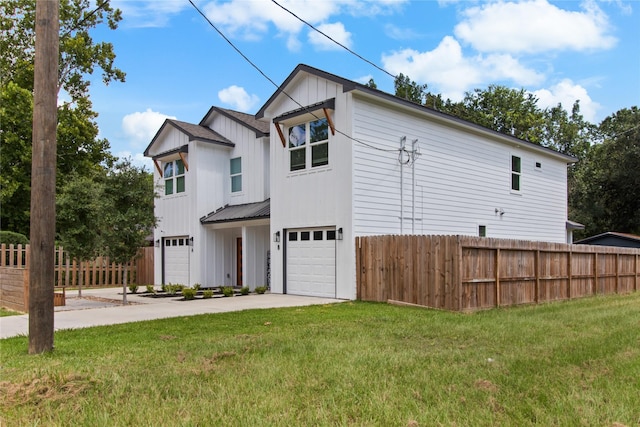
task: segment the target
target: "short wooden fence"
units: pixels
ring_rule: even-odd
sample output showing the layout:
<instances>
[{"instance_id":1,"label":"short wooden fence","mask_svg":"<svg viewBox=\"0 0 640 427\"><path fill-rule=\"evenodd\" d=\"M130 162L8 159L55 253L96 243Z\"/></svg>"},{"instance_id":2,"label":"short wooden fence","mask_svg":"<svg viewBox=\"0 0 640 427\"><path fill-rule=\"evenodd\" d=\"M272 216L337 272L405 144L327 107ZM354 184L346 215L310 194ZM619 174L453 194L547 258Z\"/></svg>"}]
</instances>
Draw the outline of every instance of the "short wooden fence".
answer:
<instances>
[{"instance_id":1,"label":"short wooden fence","mask_svg":"<svg viewBox=\"0 0 640 427\"><path fill-rule=\"evenodd\" d=\"M406 236L373 236L356 238L357 298L366 301L393 301L455 311L471 311L501 306L539 303L577 298L599 294L628 293L640 290L640 250L636 249L564 244L461 236Z\"/></svg>"},{"instance_id":2,"label":"short wooden fence","mask_svg":"<svg viewBox=\"0 0 640 427\"><path fill-rule=\"evenodd\" d=\"M61 290L62 294L56 293L54 299L54 305L64 305L64 288L69 287L76 287L80 284L79 280L82 276L82 287L93 287L121 286L123 273L125 265L110 262L107 257L99 257L91 261L79 263L71 258L62 247L57 247L55 253L54 286L56 290ZM28 307L29 260L29 245L11 245L1 244L0 249L0 306L15 310L26 312ZM127 284L145 285L154 283L153 266L153 247L140 248L138 256L127 265Z\"/></svg>"}]
</instances>

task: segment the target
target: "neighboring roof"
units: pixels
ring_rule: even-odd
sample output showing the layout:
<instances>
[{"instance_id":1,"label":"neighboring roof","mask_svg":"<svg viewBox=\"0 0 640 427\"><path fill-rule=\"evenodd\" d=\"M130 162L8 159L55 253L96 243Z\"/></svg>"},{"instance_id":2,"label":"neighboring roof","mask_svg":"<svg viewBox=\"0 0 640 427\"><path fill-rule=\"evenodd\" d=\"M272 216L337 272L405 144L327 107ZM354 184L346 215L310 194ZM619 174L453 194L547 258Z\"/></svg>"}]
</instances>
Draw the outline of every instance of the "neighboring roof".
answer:
<instances>
[{"instance_id":1,"label":"neighboring roof","mask_svg":"<svg viewBox=\"0 0 640 427\"><path fill-rule=\"evenodd\" d=\"M632 234L626 233L610 232L606 232L593 236L574 242L576 244L606 244L611 245L611 243L619 242L623 244L613 244L613 246L640 247L640 236Z\"/></svg>"},{"instance_id":2,"label":"neighboring roof","mask_svg":"<svg viewBox=\"0 0 640 427\"><path fill-rule=\"evenodd\" d=\"M216 112L229 118L251 129L256 133L256 137L263 137L269 135L270 125L269 123L258 120L255 115L248 114L228 109L212 106L199 123L202 126L206 126L208 119L213 112Z\"/></svg>"},{"instance_id":3,"label":"neighboring roof","mask_svg":"<svg viewBox=\"0 0 640 427\"><path fill-rule=\"evenodd\" d=\"M189 141L195 140L219 144L231 147L235 147L234 143L218 133L205 126L197 125L186 122L170 119L167 118L152 140L144 152L144 155L148 157L150 149L156 141L159 136L168 125L184 133L189 137Z\"/></svg>"},{"instance_id":4,"label":"neighboring roof","mask_svg":"<svg viewBox=\"0 0 640 427\"><path fill-rule=\"evenodd\" d=\"M238 205L226 206L215 211L200 219L201 224L207 224L231 222L243 221L261 219L270 217L270 199L260 202Z\"/></svg>"},{"instance_id":5,"label":"neighboring roof","mask_svg":"<svg viewBox=\"0 0 640 427\"><path fill-rule=\"evenodd\" d=\"M346 92L357 90L359 92L375 98L382 99L413 109L417 110L437 120L446 122L492 135L515 144L520 144L525 145L530 148L553 156L561 158L568 163L575 163L578 158L564 154L543 146L489 129L471 122L462 119L407 100L353 81L349 80L304 64L299 64L265 103L256 114L256 118L260 119L264 118L265 111L277 98L299 73L304 72L332 81L343 86L343 91Z\"/></svg>"}]
</instances>

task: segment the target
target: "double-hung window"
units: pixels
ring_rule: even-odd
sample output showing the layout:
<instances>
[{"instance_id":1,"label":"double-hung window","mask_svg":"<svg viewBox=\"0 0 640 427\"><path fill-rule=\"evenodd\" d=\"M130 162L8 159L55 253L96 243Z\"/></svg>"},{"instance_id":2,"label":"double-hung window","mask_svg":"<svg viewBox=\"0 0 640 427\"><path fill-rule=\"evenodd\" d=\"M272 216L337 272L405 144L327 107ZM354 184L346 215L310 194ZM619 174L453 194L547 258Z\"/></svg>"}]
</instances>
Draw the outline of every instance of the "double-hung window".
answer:
<instances>
[{"instance_id":1,"label":"double-hung window","mask_svg":"<svg viewBox=\"0 0 640 427\"><path fill-rule=\"evenodd\" d=\"M297 171L320 166L328 165L329 155L329 145L328 122L326 118L316 120L290 127L288 135L288 143L290 158L290 171Z\"/></svg>"},{"instance_id":2,"label":"double-hung window","mask_svg":"<svg viewBox=\"0 0 640 427\"><path fill-rule=\"evenodd\" d=\"M163 171L163 175L165 183L165 195L170 195L185 192L185 169L183 161L179 159L176 160L165 162Z\"/></svg>"},{"instance_id":3,"label":"double-hung window","mask_svg":"<svg viewBox=\"0 0 640 427\"><path fill-rule=\"evenodd\" d=\"M231 193L242 192L242 168L241 159L239 156L238 158L234 158L230 160L230 166L231 188Z\"/></svg>"},{"instance_id":4,"label":"double-hung window","mask_svg":"<svg viewBox=\"0 0 640 427\"><path fill-rule=\"evenodd\" d=\"M511 155L511 187L512 191L521 191L521 175L522 171L521 158L517 156Z\"/></svg>"}]
</instances>

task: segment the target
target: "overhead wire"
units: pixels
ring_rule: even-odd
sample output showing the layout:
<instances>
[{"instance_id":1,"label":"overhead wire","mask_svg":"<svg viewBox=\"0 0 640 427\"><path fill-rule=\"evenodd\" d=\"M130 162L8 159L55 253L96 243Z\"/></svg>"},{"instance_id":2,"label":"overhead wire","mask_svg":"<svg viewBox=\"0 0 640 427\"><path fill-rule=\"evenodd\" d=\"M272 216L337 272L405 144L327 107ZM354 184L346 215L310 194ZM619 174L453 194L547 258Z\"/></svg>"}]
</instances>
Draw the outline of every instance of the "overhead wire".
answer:
<instances>
[{"instance_id":1,"label":"overhead wire","mask_svg":"<svg viewBox=\"0 0 640 427\"><path fill-rule=\"evenodd\" d=\"M192 0L188 1L196 10L209 24L242 58L246 61L267 80L283 94L301 108L317 120L321 120L321 117L317 116L314 111L310 110L309 107L303 105L285 91L281 89L279 85L276 83L252 61L219 29L213 23L198 7ZM399 149L383 149L357 139L350 135L349 135L334 127L335 132L357 143L375 150L386 152L397 152Z\"/></svg>"},{"instance_id":2,"label":"overhead wire","mask_svg":"<svg viewBox=\"0 0 640 427\"><path fill-rule=\"evenodd\" d=\"M86 15L71 28L59 38L63 38L67 36L73 31L77 29L93 15L103 8L110 0L103 0L103 1L97 4L96 8Z\"/></svg>"}]
</instances>

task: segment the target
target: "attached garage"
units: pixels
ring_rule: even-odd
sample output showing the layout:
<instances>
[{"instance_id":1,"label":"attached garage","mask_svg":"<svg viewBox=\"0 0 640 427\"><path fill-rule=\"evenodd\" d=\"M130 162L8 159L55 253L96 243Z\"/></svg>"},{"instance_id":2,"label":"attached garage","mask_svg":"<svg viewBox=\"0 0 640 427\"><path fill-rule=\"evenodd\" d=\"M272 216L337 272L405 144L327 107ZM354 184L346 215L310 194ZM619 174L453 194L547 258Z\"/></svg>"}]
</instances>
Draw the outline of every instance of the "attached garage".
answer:
<instances>
[{"instance_id":1,"label":"attached garage","mask_svg":"<svg viewBox=\"0 0 640 427\"><path fill-rule=\"evenodd\" d=\"M334 226L324 228L292 229L286 230L286 249L285 268L286 274L285 293L299 295L336 298L336 231Z\"/></svg>"},{"instance_id":2,"label":"attached garage","mask_svg":"<svg viewBox=\"0 0 640 427\"><path fill-rule=\"evenodd\" d=\"M189 261L190 250L188 236L177 236L175 237L167 237L163 239L163 284L189 284Z\"/></svg>"}]
</instances>

